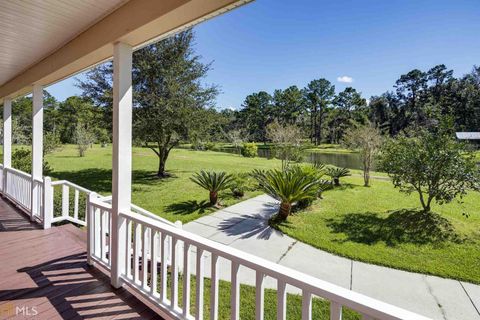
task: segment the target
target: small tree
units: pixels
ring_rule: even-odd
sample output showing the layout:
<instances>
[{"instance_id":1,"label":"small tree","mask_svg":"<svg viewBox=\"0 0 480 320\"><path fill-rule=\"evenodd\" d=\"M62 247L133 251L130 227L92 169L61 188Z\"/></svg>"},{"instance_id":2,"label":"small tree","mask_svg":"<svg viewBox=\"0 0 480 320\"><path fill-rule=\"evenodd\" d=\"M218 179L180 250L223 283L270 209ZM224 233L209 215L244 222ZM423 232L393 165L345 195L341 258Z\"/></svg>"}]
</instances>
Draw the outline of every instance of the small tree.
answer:
<instances>
[{"instance_id":1,"label":"small tree","mask_svg":"<svg viewBox=\"0 0 480 320\"><path fill-rule=\"evenodd\" d=\"M300 160L301 148L301 133L299 128L295 125L283 125L276 121L267 126L267 138L271 140L275 145L274 149L275 157L281 160L282 164L282 170L286 169L290 163L290 162Z\"/></svg>"},{"instance_id":2,"label":"small tree","mask_svg":"<svg viewBox=\"0 0 480 320\"><path fill-rule=\"evenodd\" d=\"M189 179L198 185L203 188L209 191L209 195L210 205L216 205L218 201L218 193L223 190L228 189L233 179L232 175L222 171L223 172L207 171L202 170L198 173L196 173Z\"/></svg>"},{"instance_id":3,"label":"small tree","mask_svg":"<svg viewBox=\"0 0 480 320\"><path fill-rule=\"evenodd\" d=\"M467 151L464 144L457 142L446 132L441 130L436 133L423 130L418 132L416 137L408 137L402 134L397 139L387 141L382 149L379 164L381 168L389 174L395 187L408 194L417 192L424 212L428 213L431 209L431 204L433 200L440 204L449 203L457 197L463 197L469 189L479 190L480 175L473 153Z\"/></svg>"},{"instance_id":4,"label":"small tree","mask_svg":"<svg viewBox=\"0 0 480 320\"><path fill-rule=\"evenodd\" d=\"M90 132L89 131L83 123L79 122L76 127L75 134L75 139L80 157L84 157L86 151L93 142L94 140L94 135Z\"/></svg>"},{"instance_id":5,"label":"small tree","mask_svg":"<svg viewBox=\"0 0 480 320\"><path fill-rule=\"evenodd\" d=\"M291 213L293 204L303 201L310 201L316 199L320 191L321 183L320 176L315 174L311 174L303 170L300 167L294 166L281 171L276 169L272 169L267 171L262 171L257 169L253 171L252 176L258 181L260 189L272 197L280 201L280 205L278 213L273 219L282 221L286 220Z\"/></svg>"},{"instance_id":6,"label":"small tree","mask_svg":"<svg viewBox=\"0 0 480 320\"><path fill-rule=\"evenodd\" d=\"M363 176L364 180L364 186L369 186L370 178L370 172L376 156L381 146L382 142L382 137L380 131L376 128L372 126L368 125L355 128L351 130L347 131L344 137L344 144L349 148L353 150L359 150L362 163Z\"/></svg>"}]
</instances>

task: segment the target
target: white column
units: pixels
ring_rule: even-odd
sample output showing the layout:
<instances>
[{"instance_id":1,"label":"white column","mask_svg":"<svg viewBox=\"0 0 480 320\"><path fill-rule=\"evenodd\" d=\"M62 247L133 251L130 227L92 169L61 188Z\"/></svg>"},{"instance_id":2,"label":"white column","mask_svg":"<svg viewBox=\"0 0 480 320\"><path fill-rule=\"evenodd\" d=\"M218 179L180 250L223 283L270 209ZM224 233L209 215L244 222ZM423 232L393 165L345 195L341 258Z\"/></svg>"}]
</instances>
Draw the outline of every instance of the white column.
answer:
<instances>
[{"instance_id":1,"label":"white column","mask_svg":"<svg viewBox=\"0 0 480 320\"><path fill-rule=\"evenodd\" d=\"M119 212L129 212L131 204L132 132L132 47L123 43L116 43L114 46L114 54L113 63L114 67L113 82L113 145L112 168L112 232L111 269L111 284L116 288L121 287L120 275L124 273L125 267L125 251L126 223L125 219L119 216Z\"/></svg>"},{"instance_id":2,"label":"white column","mask_svg":"<svg viewBox=\"0 0 480 320\"><path fill-rule=\"evenodd\" d=\"M5 98L3 104L3 164L4 168L11 167L11 154L12 134L12 130L11 107L11 99Z\"/></svg>"},{"instance_id":3,"label":"white column","mask_svg":"<svg viewBox=\"0 0 480 320\"><path fill-rule=\"evenodd\" d=\"M40 185L34 181L37 180L41 180L43 177L43 86L35 84L33 87L33 101L32 124L32 181L31 208L31 217L38 216L40 215L39 196L40 198L39 189Z\"/></svg>"},{"instance_id":4,"label":"white column","mask_svg":"<svg viewBox=\"0 0 480 320\"><path fill-rule=\"evenodd\" d=\"M11 99L5 98L3 102L3 165L4 169L2 177L2 190L4 194L6 191L7 173L5 169L11 167L12 131L11 106Z\"/></svg>"}]
</instances>

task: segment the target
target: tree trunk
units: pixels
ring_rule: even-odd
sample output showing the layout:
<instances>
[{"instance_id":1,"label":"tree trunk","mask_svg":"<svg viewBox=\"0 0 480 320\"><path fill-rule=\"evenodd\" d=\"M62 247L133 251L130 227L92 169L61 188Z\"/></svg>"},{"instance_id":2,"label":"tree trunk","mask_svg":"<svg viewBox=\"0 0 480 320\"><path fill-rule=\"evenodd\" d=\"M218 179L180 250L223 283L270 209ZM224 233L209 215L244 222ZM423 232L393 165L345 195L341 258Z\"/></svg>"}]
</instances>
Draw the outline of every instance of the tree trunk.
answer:
<instances>
[{"instance_id":1,"label":"tree trunk","mask_svg":"<svg viewBox=\"0 0 480 320\"><path fill-rule=\"evenodd\" d=\"M340 179L338 178L333 178L334 184L336 186L340 186Z\"/></svg>"},{"instance_id":2,"label":"tree trunk","mask_svg":"<svg viewBox=\"0 0 480 320\"><path fill-rule=\"evenodd\" d=\"M168 160L169 153L172 147L164 146L159 146L157 151L155 151L157 155L159 158L159 165L157 175L160 178L164 178L169 176L165 169L167 158Z\"/></svg>"},{"instance_id":3,"label":"tree trunk","mask_svg":"<svg viewBox=\"0 0 480 320\"><path fill-rule=\"evenodd\" d=\"M166 176L165 167L165 162L163 158L163 157L160 156L159 159L159 166L157 174L157 176L162 178Z\"/></svg>"},{"instance_id":4,"label":"tree trunk","mask_svg":"<svg viewBox=\"0 0 480 320\"><path fill-rule=\"evenodd\" d=\"M210 205L212 205L212 206L216 204L217 204L218 198L218 193L216 192L210 192L209 197L210 201Z\"/></svg>"},{"instance_id":5,"label":"tree trunk","mask_svg":"<svg viewBox=\"0 0 480 320\"><path fill-rule=\"evenodd\" d=\"M286 220L287 218L290 214L292 205L290 203L282 202L280 205L278 216L283 220Z\"/></svg>"},{"instance_id":6,"label":"tree trunk","mask_svg":"<svg viewBox=\"0 0 480 320\"><path fill-rule=\"evenodd\" d=\"M370 175L369 174L369 170L365 170L364 173L364 186L367 187L369 186Z\"/></svg>"}]
</instances>

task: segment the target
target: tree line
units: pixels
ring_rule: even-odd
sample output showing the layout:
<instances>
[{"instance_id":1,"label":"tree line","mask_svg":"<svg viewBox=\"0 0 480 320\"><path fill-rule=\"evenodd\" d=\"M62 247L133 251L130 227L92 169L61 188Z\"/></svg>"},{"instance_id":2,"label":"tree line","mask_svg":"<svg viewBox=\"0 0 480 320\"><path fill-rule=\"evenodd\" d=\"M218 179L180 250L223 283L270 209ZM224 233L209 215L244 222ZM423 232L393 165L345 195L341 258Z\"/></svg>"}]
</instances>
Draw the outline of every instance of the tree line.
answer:
<instances>
[{"instance_id":1,"label":"tree line","mask_svg":"<svg viewBox=\"0 0 480 320\"><path fill-rule=\"evenodd\" d=\"M329 80L322 78L310 81L305 88L300 89L296 86L291 86L283 90L277 89L272 94L262 91L248 95L239 110L225 110L220 112L226 119L225 131L240 130L250 141L265 142L269 141L266 129L270 123L277 121L282 124L294 124L299 127L307 138L316 145L323 143L340 143L349 129L358 125L373 124L386 134L394 136L408 128L432 127L438 125L444 117L452 118L452 131L478 131L480 127L480 67L474 66L471 72L459 78L453 77L453 71L442 64L425 71L415 69L400 76L393 86L393 90L366 99L354 87L348 87L337 93L333 84Z\"/></svg>"}]
</instances>

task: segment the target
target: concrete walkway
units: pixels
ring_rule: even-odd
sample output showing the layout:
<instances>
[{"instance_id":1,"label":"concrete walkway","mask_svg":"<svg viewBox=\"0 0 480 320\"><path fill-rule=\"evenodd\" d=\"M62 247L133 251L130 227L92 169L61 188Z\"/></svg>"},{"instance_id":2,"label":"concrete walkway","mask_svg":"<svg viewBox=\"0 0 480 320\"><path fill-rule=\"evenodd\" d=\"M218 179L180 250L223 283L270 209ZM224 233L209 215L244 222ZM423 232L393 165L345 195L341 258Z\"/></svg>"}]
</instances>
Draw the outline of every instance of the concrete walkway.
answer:
<instances>
[{"instance_id":1,"label":"concrete walkway","mask_svg":"<svg viewBox=\"0 0 480 320\"><path fill-rule=\"evenodd\" d=\"M352 290L435 319L462 320L480 320L480 286L464 282L409 272L359 262L331 254L300 242L271 228L266 224L266 220L277 211L278 204L270 197L262 195L237 204L184 225L184 229L224 244L264 258ZM246 284L255 285L255 273L251 270L245 268L240 270L240 281ZM229 263L220 261L220 278L229 279L230 268ZM275 280L267 279L265 286L275 288ZM295 288L289 290L295 293Z\"/></svg>"}]
</instances>

